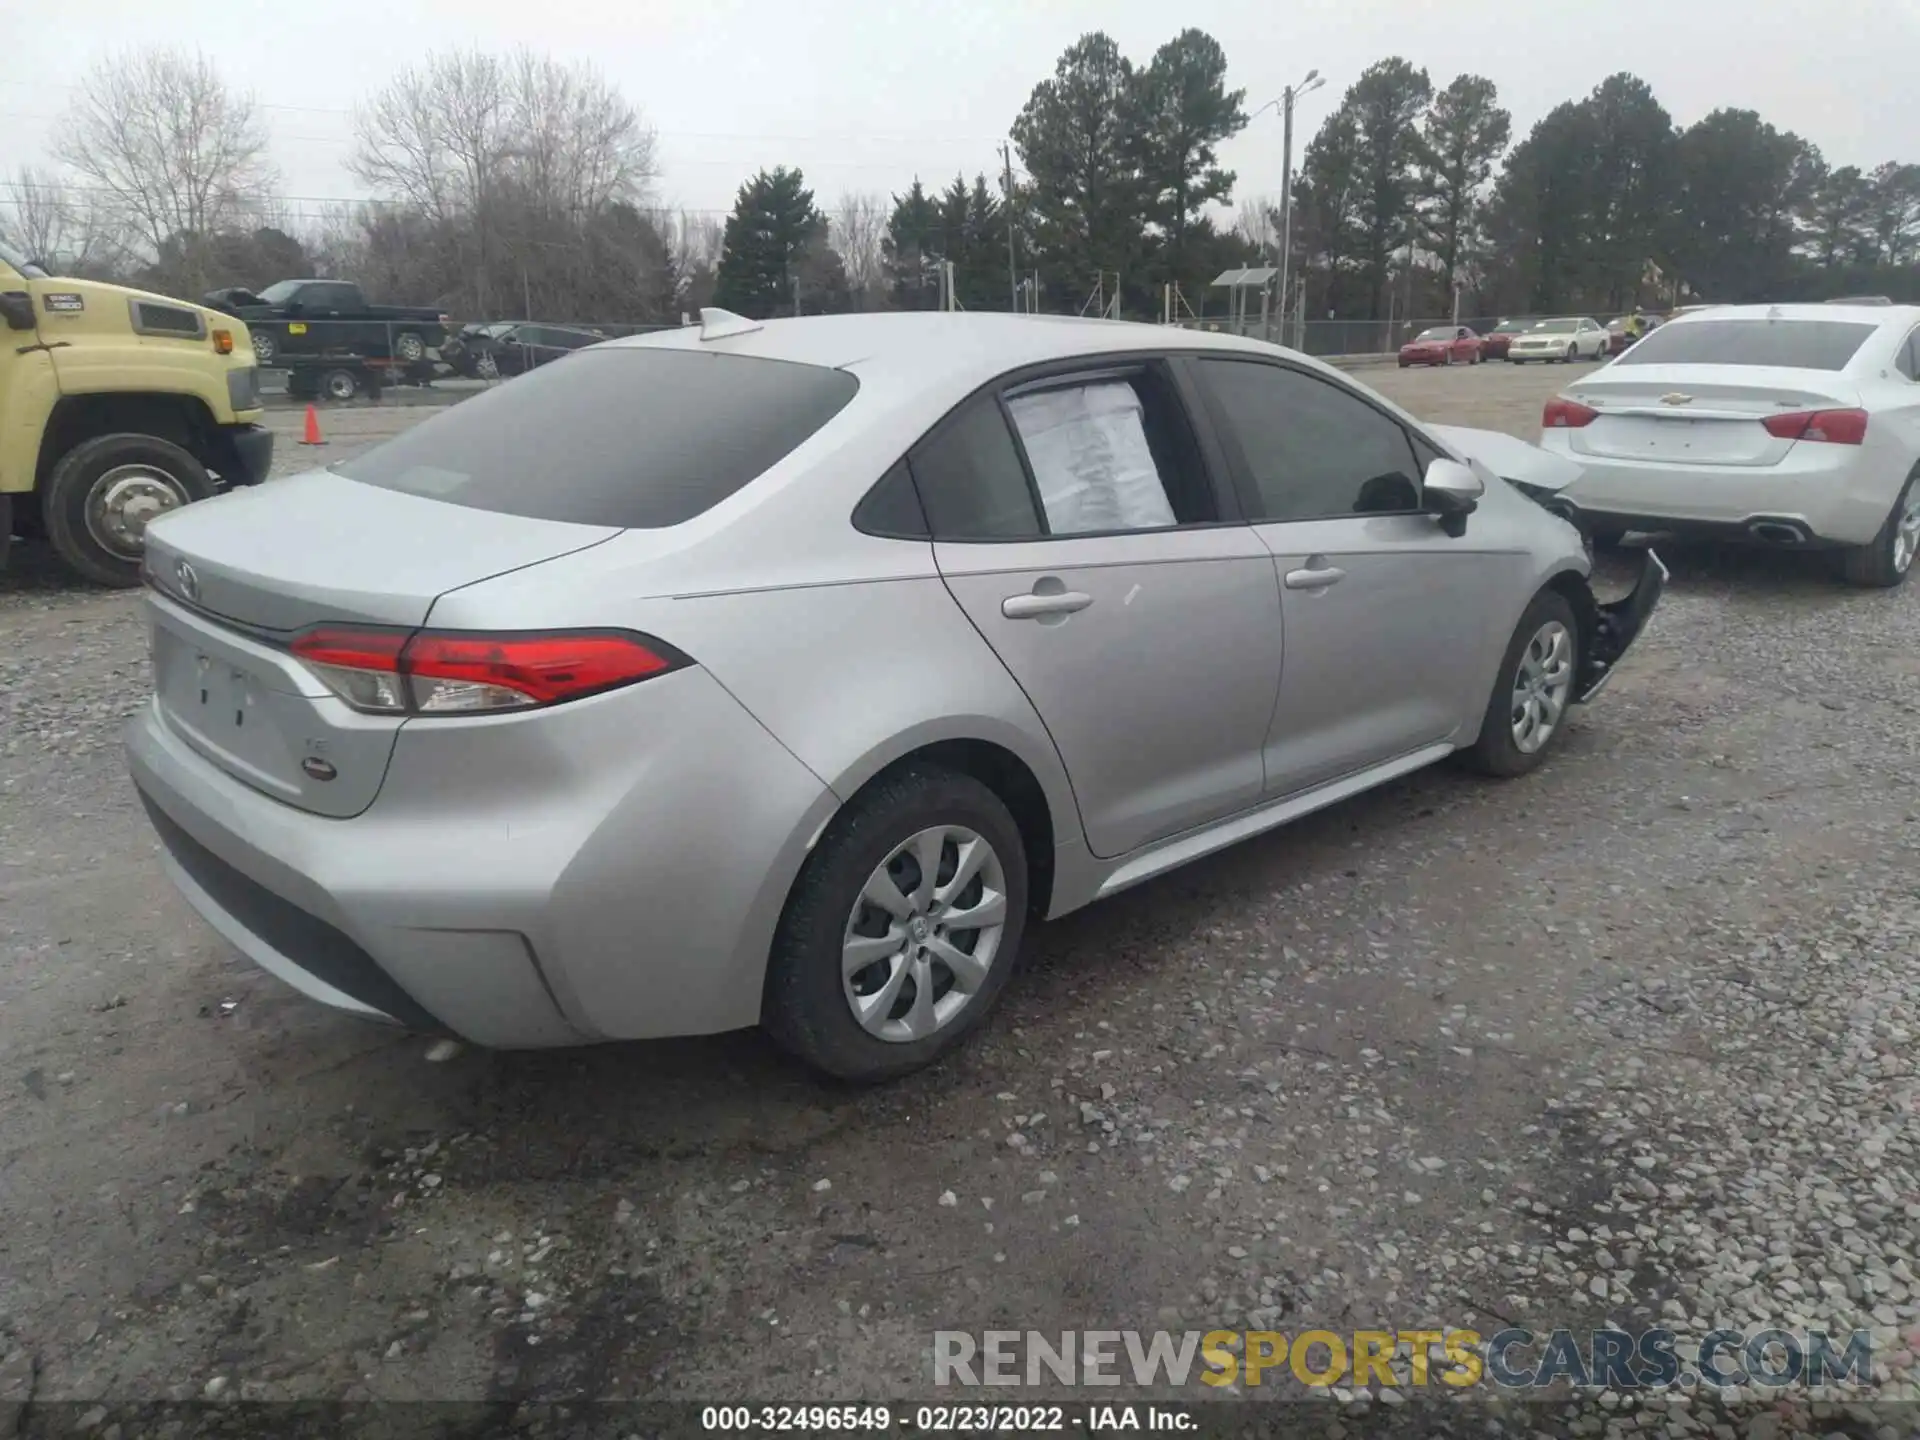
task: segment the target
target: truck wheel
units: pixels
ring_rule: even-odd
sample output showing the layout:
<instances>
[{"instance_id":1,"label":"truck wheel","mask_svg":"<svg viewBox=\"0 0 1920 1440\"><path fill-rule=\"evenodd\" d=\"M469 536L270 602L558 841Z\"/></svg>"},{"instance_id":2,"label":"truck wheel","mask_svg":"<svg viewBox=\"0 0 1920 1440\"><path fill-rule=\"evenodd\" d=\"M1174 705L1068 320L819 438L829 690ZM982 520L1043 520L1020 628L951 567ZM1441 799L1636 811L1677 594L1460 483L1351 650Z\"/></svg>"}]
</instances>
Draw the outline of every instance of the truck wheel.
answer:
<instances>
[{"instance_id":1,"label":"truck wheel","mask_svg":"<svg viewBox=\"0 0 1920 1440\"><path fill-rule=\"evenodd\" d=\"M322 392L331 400L341 402L352 401L360 391L360 379L351 369L337 368L327 371L320 383Z\"/></svg>"},{"instance_id":2,"label":"truck wheel","mask_svg":"<svg viewBox=\"0 0 1920 1440\"><path fill-rule=\"evenodd\" d=\"M274 365L277 355L277 342L270 333L256 331L252 335L252 344L257 364L263 367L270 367Z\"/></svg>"},{"instance_id":3,"label":"truck wheel","mask_svg":"<svg viewBox=\"0 0 1920 1440\"><path fill-rule=\"evenodd\" d=\"M400 334L394 342L394 356L407 364L415 364L424 358L426 349L423 338L417 334L409 332Z\"/></svg>"},{"instance_id":4,"label":"truck wheel","mask_svg":"<svg viewBox=\"0 0 1920 1440\"><path fill-rule=\"evenodd\" d=\"M51 548L71 569L90 582L116 588L138 586L146 525L156 516L212 495L214 487L206 468L182 447L152 435L121 433L97 437L78 444L53 467L43 500L44 523Z\"/></svg>"}]
</instances>

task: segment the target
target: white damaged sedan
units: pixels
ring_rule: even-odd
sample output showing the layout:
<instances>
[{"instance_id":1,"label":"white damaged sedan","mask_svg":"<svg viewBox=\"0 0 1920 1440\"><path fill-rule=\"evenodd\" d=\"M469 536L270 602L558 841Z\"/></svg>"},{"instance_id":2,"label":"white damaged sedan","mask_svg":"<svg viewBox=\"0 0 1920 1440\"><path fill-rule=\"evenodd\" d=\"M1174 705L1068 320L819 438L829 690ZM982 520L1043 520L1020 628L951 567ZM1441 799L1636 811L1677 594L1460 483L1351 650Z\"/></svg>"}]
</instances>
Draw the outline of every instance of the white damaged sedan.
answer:
<instances>
[{"instance_id":1,"label":"white damaged sedan","mask_svg":"<svg viewBox=\"0 0 1920 1440\"><path fill-rule=\"evenodd\" d=\"M1920 306L1806 304L1774 306L1722 306L1676 318L1546 403L1541 446L1576 462L1584 473L1563 492L1589 536L1603 545L1630 531L1837 551L1848 581L1882 589L1903 583L1920 548Z\"/></svg>"}]
</instances>

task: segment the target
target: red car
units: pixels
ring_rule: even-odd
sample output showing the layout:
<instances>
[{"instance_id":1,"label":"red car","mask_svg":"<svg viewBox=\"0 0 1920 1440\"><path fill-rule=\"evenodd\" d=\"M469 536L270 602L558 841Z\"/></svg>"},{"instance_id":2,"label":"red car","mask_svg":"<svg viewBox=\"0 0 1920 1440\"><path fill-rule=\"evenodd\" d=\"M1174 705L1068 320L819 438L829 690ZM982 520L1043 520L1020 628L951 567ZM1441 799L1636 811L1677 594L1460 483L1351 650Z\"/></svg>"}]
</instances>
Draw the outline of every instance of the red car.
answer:
<instances>
[{"instance_id":1,"label":"red car","mask_svg":"<svg viewBox=\"0 0 1920 1440\"><path fill-rule=\"evenodd\" d=\"M1482 359L1508 359L1508 351L1513 339L1527 328L1527 322L1515 320L1502 320L1482 338Z\"/></svg>"},{"instance_id":2,"label":"red car","mask_svg":"<svg viewBox=\"0 0 1920 1440\"><path fill-rule=\"evenodd\" d=\"M1401 369L1416 364L1428 365L1477 364L1481 359L1481 339L1470 328L1463 326L1431 327L1400 348L1397 360Z\"/></svg>"}]
</instances>

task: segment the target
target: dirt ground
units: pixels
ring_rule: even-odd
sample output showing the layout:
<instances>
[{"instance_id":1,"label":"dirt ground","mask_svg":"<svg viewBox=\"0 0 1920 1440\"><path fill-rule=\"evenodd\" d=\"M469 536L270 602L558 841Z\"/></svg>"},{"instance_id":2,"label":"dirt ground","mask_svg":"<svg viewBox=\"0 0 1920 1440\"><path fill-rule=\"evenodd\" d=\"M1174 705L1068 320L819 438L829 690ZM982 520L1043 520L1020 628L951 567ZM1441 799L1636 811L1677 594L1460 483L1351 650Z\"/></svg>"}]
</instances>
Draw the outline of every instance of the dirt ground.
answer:
<instances>
[{"instance_id":1,"label":"dirt ground","mask_svg":"<svg viewBox=\"0 0 1920 1440\"><path fill-rule=\"evenodd\" d=\"M557 1054L432 1057L425 1041L322 1011L237 957L172 892L119 758L118 729L147 684L137 598L68 588L33 554L0 582L0 1399L113 1401L164 1397L805 1400L929 1396L934 1331L988 1329L1582 1325L1605 1317L1761 1321L1749 1291L1725 1289L1709 1237L1784 1202L1753 1178L1826 1166L1855 1219L1848 1243L1899 1375L1896 1331L1920 1326L1919 1296L1889 1268L1920 1212L1914 1153L1915 713L1920 701L1915 592L1847 592L1810 558L1684 552L1651 632L1542 772L1505 785L1429 770L1034 932L1029 966L980 1040L932 1072L880 1091L823 1085L751 1034ZM1363 377L1432 420L1535 434L1540 405L1569 372L1488 366ZM1794 1138L1740 1097L1792 1094L1810 1085L1886 1132L1857 1174L1853 1142ZM367 407L324 412L329 462L431 411ZM308 462L293 411L276 413L281 473ZM1905 1191L1873 1209L1875 1177Z\"/></svg>"}]
</instances>

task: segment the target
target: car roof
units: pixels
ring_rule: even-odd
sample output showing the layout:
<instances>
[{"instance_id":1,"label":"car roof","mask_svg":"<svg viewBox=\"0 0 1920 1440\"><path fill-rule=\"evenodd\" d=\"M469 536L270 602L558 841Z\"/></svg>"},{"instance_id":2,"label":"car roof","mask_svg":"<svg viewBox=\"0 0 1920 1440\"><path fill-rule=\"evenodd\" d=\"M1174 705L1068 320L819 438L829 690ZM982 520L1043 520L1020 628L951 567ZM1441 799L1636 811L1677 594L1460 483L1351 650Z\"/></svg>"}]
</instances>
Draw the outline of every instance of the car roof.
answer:
<instances>
[{"instance_id":1,"label":"car roof","mask_svg":"<svg viewBox=\"0 0 1920 1440\"><path fill-rule=\"evenodd\" d=\"M1093 355L1148 350L1197 350L1273 354L1277 347L1221 333L1141 323L1040 315L923 311L866 313L766 320L756 328L703 340L700 326L689 326L603 342L607 348L673 348L783 360L857 371L862 377L912 375L922 384L932 379L969 388L1013 369Z\"/></svg>"}]
</instances>

